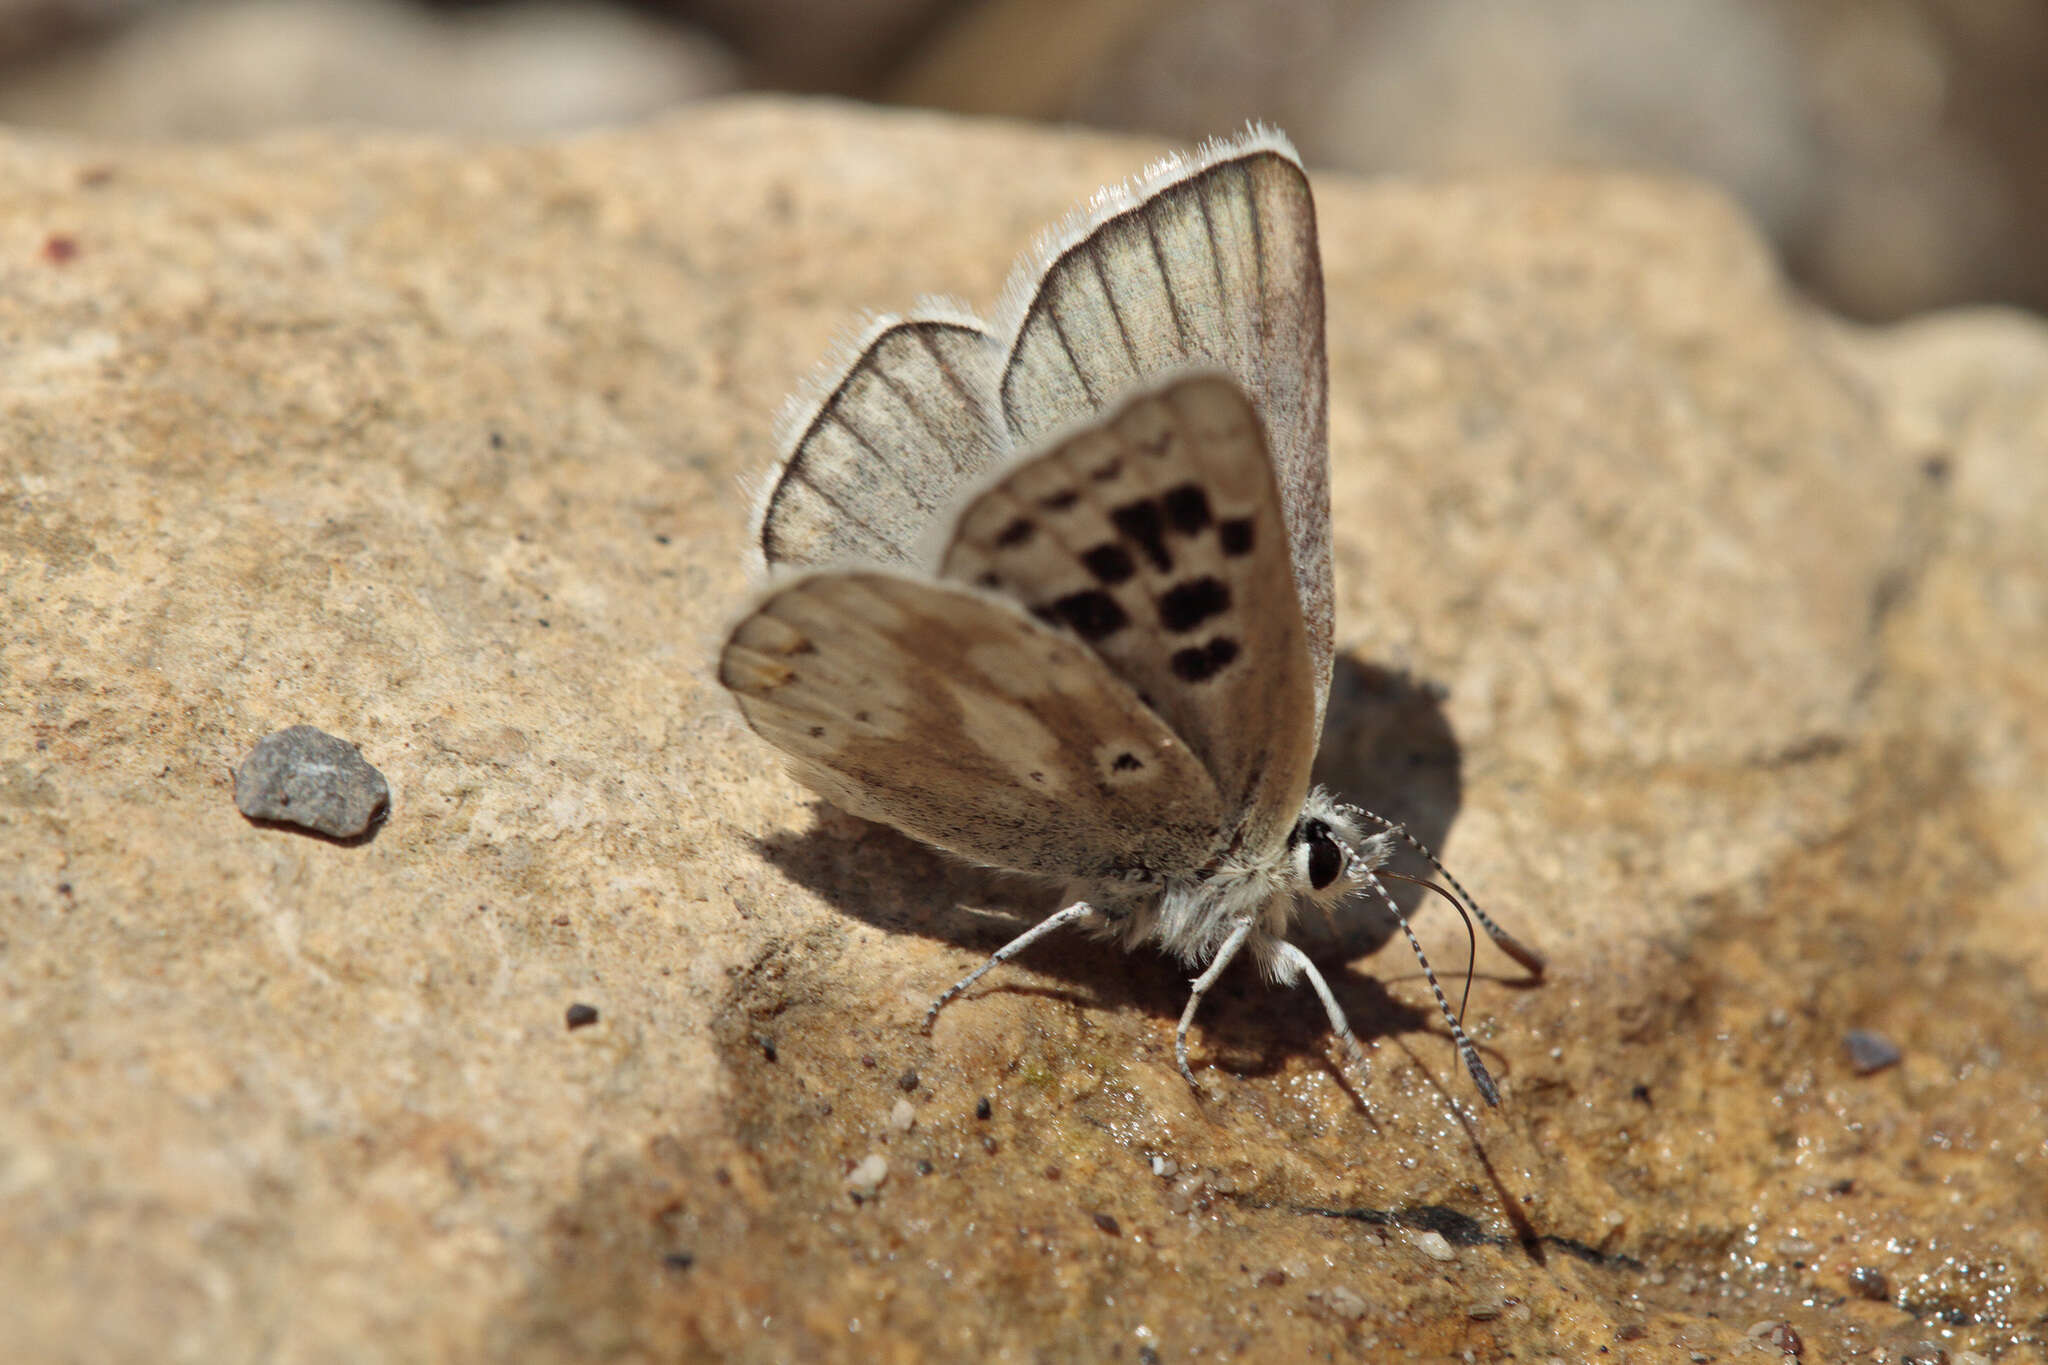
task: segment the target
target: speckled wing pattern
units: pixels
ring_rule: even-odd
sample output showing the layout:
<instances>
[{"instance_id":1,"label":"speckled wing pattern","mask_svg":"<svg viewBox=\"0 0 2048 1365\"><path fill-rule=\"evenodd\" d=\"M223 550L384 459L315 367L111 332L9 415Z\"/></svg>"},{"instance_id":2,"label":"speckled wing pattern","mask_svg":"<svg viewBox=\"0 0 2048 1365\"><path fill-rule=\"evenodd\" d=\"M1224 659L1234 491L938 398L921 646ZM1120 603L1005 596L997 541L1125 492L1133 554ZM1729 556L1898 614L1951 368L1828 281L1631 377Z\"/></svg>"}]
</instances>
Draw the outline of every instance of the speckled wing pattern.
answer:
<instances>
[{"instance_id":1,"label":"speckled wing pattern","mask_svg":"<svg viewBox=\"0 0 2048 1365\"><path fill-rule=\"evenodd\" d=\"M1265 429L1291 547L1290 559L1313 664L1317 731L1326 701L1333 649L1324 291L1313 201L1306 176L1290 143L1275 131L1254 129L1242 136L1154 166L1135 185L1106 191L1070 223L1048 235L1014 272L997 313L996 333L1008 339L997 408L1012 443L1024 446L1088 416L1135 386L1191 365L1214 365L1234 375L1250 395Z\"/></svg>"},{"instance_id":2,"label":"speckled wing pattern","mask_svg":"<svg viewBox=\"0 0 2048 1365\"><path fill-rule=\"evenodd\" d=\"M1101 420L1053 439L1043 453L1003 471L960 512L940 561L940 577L1011 597L1039 619L1087 645L1201 760L1220 798L1224 833L1247 848L1263 850L1285 841L1306 793L1316 743L1314 678L1288 563L1286 530L1263 431L1249 399L1229 375L1198 371L1128 398Z\"/></svg>"},{"instance_id":3,"label":"speckled wing pattern","mask_svg":"<svg viewBox=\"0 0 2048 1365\"><path fill-rule=\"evenodd\" d=\"M1140 877L1205 868L1233 850L1277 851L1304 799L1328 685L1332 640L1322 282L1308 181L1284 136L1258 128L1109 189L1041 240L1012 273L993 326L945 303L874 322L785 414L783 459L759 499L755 550L769 572L817 571L776 585L729 637L719 672L754 728L789 754L798 778L837 804L983 863L1073 876Z\"/></svg>"},{"instance_id":4,"label":"speckled wing pattern","mask_svg":"<svg viewBox=\"0 0 2048 1365\"><path fill-rule=\"evenodd\" d=\"M877 570L810 574L776 589L732 632L719 661L719 677L755 730L786 753L798 780L843 808L984 864L1061 877L1144 878L1203 865L1212 855L1222 820L1216 788L1199 758L1084 644L989 595Z\"/></svg>"}]
</instances>

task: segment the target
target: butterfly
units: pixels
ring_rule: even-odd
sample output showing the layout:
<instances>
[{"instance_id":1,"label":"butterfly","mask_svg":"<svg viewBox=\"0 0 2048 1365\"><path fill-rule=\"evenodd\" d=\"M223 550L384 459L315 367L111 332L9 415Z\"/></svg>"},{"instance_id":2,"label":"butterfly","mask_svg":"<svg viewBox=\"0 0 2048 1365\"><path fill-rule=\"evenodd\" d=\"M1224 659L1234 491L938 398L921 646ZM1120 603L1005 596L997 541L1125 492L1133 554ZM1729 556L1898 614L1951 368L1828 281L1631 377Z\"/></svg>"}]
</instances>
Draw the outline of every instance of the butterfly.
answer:
<instances>
[{"instance_id":1,"label":"butterfly","mask_svg":"<svg viewBox=\"0 0 2048 1365\"><path fill-rule=\"evenodd\" d=\"M1187 1036L1201 1000L1232 961L1247 954L1272 981L1309 983L1358 1071L1365 1060L1326 979L1288 933L1302 907L1374 894L1423 953L1384 883L1403 841L1441 871L1494 940L1535 975L1543 960L1499 928L1402 827L1310 786L1330 683L1333 639L1323 282L1313 200L1299 158L1281 133L1255 126L1108 189L1040 241L1013 272L992 325L942 301L872 323L785 415L784 457L761 491L754 546L769 585L723 644L717 675L754 731L782 751L795 778L834 804L976 863L1051 878L1071 888L1071 902L1014 939L933 1003L924 1025L992 968L1050 933L1076 926L1168 952L1198 972L1175 1035L1176 1064L1193 1087ZM1498 1092L1424 958L1423 971L1464 1061L1489 1104Z\"/></svg>"}]
</instances>

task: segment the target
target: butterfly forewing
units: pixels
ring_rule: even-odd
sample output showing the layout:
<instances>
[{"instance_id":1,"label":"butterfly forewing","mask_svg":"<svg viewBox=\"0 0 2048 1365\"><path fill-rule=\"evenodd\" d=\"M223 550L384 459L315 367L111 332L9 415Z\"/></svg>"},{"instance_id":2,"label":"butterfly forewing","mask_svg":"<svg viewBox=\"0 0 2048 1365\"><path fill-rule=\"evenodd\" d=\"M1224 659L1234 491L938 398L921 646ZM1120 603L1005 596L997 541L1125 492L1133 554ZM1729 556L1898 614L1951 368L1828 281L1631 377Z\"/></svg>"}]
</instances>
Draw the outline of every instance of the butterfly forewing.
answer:
<instances>
[{"instance_id":1,"label":"butterfly forewing","mask_svg":"<svg viewBox=\"0 0 2048 1365\"><path fill-rule=\"evenodd\" d=\"M1317 725L1326 695L1333 640L1327 468L1327 369L1323 342L1324 297L1313 204L1305 174L1284 138L1255 132L1186 163L1170 163L1129 194L1109 197L1084 223L1028 261L1011 286L1003 331L1013 336L999 387L1001 415L1014 443L1024 446L1081 420L1135 387L1192 364L1215 364L1235 375L1251 395L1266 427L1313 664Z\"/></svg>"},{"instance_id":2,"label":"butterfly forewing","mask_svg":"<svg viewBox=\"0 0 2048 1365\"><path fill-rule=\"evenodd\" d=\"M905 565L931 516L953 500L956 490L992 465L999 447L985 409L998 351L987 332L959 320L917 319L885 325L854 357L814 409L804 411L782 467L776 472L760 515L758 546L768 565L807 566L852 559Z\"/></svg>"},{"instance_id":3,"label":"butterfly forewing","mask_svg":"<svg viewBox=\"0 0 2048 1365\"><path fill-rule=\"evenodd\" d=\"M1278 496L1258 417L1239 385L1226 374L1207 372L1181 376L1124 403L1097 425L1083 428L1005 471L962 510L941 563L941 577L1012 596L1040 619L1091 647L1188 745L1213 777L1226 826L1249 846L1262 848L1287 835L1305 795L1316 736L1315 689L1302 619L1296 605Z\"/></svg>"},{"instance_id":4,"label":"butterfly forewing","mask_svg":"<svg viewBox=\"0 0 2048 1365\"><path fill-rule=\"evenodd\" d=\"M1214 857L1223 823L1215 786L1197 756L1084 645L1029 618L1010 603L948 586L877 571L816 574L772 592L732 633L720 658L720 677L755 730L788 754L796 778L840 807L981 863L1061 877L1116 879L1200 867Z\"/></svg>"}]
</instances>

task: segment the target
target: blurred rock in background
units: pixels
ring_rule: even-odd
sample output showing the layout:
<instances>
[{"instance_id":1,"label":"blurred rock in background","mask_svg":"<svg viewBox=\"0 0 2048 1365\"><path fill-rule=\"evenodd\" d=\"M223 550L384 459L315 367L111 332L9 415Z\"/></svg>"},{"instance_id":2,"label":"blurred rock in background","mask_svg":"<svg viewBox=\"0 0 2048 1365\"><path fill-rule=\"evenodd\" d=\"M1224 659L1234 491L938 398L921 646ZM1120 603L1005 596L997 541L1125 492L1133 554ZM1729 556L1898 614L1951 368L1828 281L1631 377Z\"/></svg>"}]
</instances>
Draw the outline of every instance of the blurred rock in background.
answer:
<instances>
[{"instance_id":1,"label":"blurred rock in background","mask_svg":"<svg viewBox=\"0 0 2048 1365\"><path fill-rule=\"evenodd\" d=\"M0 81L0 121L140 137L229 137L291 124L345 122L455 132L522 134L626 121L737 87L737 63L718 41L662 18L611 5L531 2L436 11L391 0L210 0L192 4L134 4L118 7L125 22L74 27L70 41L53 41L31 54L16 50ZM107 14L108 4L81 4L71 8ZM6 9L54 8L2 1Z\"/></svg>"},{"instance_id":2,"label":"blurred rock in background","mask_svg":"<svg viewBox=\"0 0 2048 1365\"><path fill-rule=\"evenodd\" d=\"M630 120L675 103L741 88L807 91L1024 119L1074 121L1193 141L1256 117L1286 127L1313 164L1367 172L1436 174L1561 165L1627 166L1702 177L1725 187L1773 235L1795 277L1836 310L1876 320L1972 300L2048 307L2048 252L2027 228L2048 213L2048 7L2037 0L1212 0L687 0L625 8L572 4L406 6L387 0L213 0L199 5L113 0L0 0L0 120L129 135L220 136L288 123L345 120L457 131L523 133Z\"/></svg>"}]
</instances>

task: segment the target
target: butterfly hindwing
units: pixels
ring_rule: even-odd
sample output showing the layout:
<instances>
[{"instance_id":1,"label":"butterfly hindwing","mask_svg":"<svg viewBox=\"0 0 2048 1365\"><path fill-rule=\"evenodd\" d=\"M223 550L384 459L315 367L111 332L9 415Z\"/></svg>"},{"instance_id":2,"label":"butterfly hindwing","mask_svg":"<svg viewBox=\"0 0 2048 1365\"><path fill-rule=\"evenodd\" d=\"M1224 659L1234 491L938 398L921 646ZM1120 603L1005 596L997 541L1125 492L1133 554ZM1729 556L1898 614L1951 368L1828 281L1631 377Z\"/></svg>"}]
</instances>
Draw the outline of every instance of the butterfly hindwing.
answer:
<instances>
[{"instance_id":1,"label":"butterfly hindwing","mask_svg":"<svg viewBox=\"0 0 2048 1365\"><path fill-rule=\"evenodd\" d=\"M1293 586L1277 489L1257 414L1236 380L1218 371L1186 373L1128 399L1092 425L1080 427L997 475L958 515L939 566L942 578L1011 596L1040 619L1086 644L1194 750L1214 780L1226 826L1254 848L1285 837L1305 796L1316 739L1315 679Z\"/></svg>"},{"instance_id":2,"label":"butterfly hindwing","mask_svg":"<svg viewBox=\"0 0 2048 1365\"><path fill-rule=\"evenodd\" d=\"M757 547L766 565L803 567L851 559L906 565L925 525L958 491L995 462L999 443L986 410L997 351L995 341L973 319L927 317L881 323L844 367L830 372L829 386L819 399L796 410L784 461L774 473L759 513Z\"/></svg>"},{"instance_id":3,"label":"butterfly hindwing","mask_svg":"<svg viewBox=\"0 0 2048 1365\"><path fill-rule=\"evenodd\" d=\"M1265 427L1289 539L1293 577L1313 661L1318 728L1327 691L1333 645L1333 599L1330 558L1324 294L1313 201L1305 174L1290 144L1276 132L1255 130L1187 159L1163 162L1131 188L1105 193L1082 218L1048 240L1012 277L996 328L1009 347L1000 382L1000 413L1013 445L1027 446L1096 412L1131 389L1193 364L1217 365L1237 377L1251 395Z\"/></svg>"},{"instance_id":4,"label":"butterfly hindwing","mask_svg":"<svg viewBox=\"0 0 2048 1365\"><path fill-rule=\"evenodd\" d=\"M719 675L754 730L785 752L798 779L840 807L981 863L1060 877L1114 880L1202 866L1214 856L1222 823L1216 790L1200 759L1085 646L987 595L877 570L815 573L772 591L732 632L719 659Z\"/></svg>"}]
</instances>

